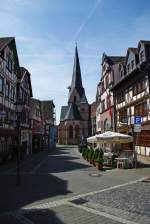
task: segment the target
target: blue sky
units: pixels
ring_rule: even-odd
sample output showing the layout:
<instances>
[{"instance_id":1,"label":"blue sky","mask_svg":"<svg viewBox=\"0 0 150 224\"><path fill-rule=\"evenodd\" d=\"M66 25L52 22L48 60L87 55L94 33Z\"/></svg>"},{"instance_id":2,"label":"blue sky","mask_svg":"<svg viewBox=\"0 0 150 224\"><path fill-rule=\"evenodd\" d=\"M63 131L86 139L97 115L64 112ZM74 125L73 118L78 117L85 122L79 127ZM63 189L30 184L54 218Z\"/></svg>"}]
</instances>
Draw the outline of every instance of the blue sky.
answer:
<instances>
[{"instance_id":1,"label":"blue sky","mask_svg":"<svg viewBox=\"0 0 150 224\"><path fill-rule=\"evenodd\" d=\"M90 103L95 100L96 90L96 86L100 78L100 71L101 57L103 52L109 55L125 55L128 47L136 47L139 40L144 39L150 40L150 0L60 0L0 0L0 36L15 36L18 50L20 65L25 67L31 72L33 92L35 98L44 99L53 99L56 106L57 118L57 123L59 120L61 106L67 104L68 90L65 88L70 85L72 76L74 52L75 48L75 43L77 40L81 67L82 77L87 97Z\"/></svg>"}]
</instances>

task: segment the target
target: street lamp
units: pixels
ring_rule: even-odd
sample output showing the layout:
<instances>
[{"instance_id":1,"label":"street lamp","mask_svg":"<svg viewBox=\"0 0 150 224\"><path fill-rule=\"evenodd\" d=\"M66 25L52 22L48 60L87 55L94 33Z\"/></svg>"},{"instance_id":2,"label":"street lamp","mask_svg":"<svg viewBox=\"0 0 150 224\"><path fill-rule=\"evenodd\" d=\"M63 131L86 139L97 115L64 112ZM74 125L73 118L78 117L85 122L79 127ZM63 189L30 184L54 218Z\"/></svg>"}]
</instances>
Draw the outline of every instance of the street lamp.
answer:
<instances>
[{"instance_id":1,"label":"street lamp","mask_svg":"<svg viewBox=\"0 0 150 224\"><path fill-rule=\"evenodd\" d=\"M23 109L23 105L22 100L19 99L19 97L17 97L16 108L17 118L16 122L17 120L17 126L16 124L18 135L18 139L17 154L17 186L20 186L21 181L20 174L20 156L21 140L21 124L20 126L21 120L21 116Z\"/></svg>"}]
</instances>

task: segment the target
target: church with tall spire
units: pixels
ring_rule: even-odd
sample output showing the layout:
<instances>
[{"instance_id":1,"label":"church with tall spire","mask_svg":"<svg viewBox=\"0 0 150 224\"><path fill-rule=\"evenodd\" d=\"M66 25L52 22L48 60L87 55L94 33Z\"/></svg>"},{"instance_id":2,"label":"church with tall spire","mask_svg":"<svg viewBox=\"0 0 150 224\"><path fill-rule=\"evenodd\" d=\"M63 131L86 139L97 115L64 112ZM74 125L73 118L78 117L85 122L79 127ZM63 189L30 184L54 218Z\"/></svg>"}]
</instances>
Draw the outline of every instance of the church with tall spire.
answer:
<instances>
[{"instance_id":1,"label":"church with tall spire","mask_svg":"<svg viewBox=\"0 0 150 224\"><path fill-rule=\"evenodd\" d=\"M75 50L74 64L72 78L71 84L68 88L69 90L68 105L62 107L61 109L60 122L58 129L58 143L61 144L78 144L81 140L82 139L88 137L89 131L89 106L85 93L85 89L83 88L82 81L80 65L79 57L78 53L77 44Z\"/></svg>"}]
</instances>

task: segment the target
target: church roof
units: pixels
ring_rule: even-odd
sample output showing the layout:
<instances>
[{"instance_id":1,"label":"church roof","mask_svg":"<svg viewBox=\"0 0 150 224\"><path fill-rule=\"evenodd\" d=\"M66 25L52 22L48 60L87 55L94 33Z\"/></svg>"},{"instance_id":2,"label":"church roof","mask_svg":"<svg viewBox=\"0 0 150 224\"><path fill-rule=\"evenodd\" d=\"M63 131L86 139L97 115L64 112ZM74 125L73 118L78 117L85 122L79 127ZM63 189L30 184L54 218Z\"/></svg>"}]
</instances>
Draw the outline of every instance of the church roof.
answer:
<instances>
[{"instance_id":1,"label":"church roof","mask_svg":"<svg viewBox=\"0 0 150 224\"><path fill-rule=\"evenodd\" d=\"M81 117L78 109L76 105L77 104L71 103L70 104L68 107L68 110L64 119L65 120L81 120Z\"/></svg>"},{"instance_id":2,"label":"church roof","mask_svg":"<svg viewBox=\"0 0 150 224\"><path fill-rule=\"evenodd\" d=\"M78 92L80 96L81 97L83 93L82 79L81 76L80 64L79 59L77 46L76 45L75 52L74 63L73 72L71 85L70 88L71 86L70 95L75 88Z\"/></svg>"},{"instance_id":3,"label":"church roof","mask_svg":"<svg viewBox=\"0 0 150 224\"><path fill-rule=\"evenodd\" d=\"M86 103L87 104L88 103L85 93L85 91L83 91L83 92L80 103Z\"/></svg>"},{"instance_id":4,"label":"church roof","mask_svg":"<svg viewBox=\"0 0 150 224\"><path fill-rule=\"evenodd\" d=\"M68 110L68 107L70 106L62 106L61 108L60 121L63 121L65 117Z\"/></svg>"}]
</instances>

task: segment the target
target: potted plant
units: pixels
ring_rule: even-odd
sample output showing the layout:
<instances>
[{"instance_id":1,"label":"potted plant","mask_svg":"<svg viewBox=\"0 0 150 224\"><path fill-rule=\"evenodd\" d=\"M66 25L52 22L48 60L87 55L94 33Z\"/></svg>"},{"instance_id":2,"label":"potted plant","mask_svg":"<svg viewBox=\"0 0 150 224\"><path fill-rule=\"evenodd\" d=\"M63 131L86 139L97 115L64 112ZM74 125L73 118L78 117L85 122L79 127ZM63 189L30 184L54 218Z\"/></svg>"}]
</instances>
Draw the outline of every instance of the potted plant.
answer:
<instances>
[{"instance_id":1,"label":"potted plant","mask_svg":"<svg viewBox=\"0 0 150 224\"><path fill-rule=\"evenodd\" d=\"M94 152L94 151L91 147L89 157L90 164L92 164L93 161L92 160Z\"/></svg>"},{"instance_id":2,"label":"potted plant","mask_svg":"<svg viewBox=\"0 0 150 224\"><path fill-rule=\"evenodd\" d=\"M103 158L99 156L95 161L96 167L98 170L102 170L103 169L103 165L104 159Z\"/></svg>"},{"instance_id":3,"label":"potted plant","mask_svg":"<svg viewBox=\"0 0 150 224\"><path fill-rule=\"evenodd\" d=\"M99 151L100 150L96 149L93 154L92 159L93 164L95 167L95 161L98 157L99 153Z\"/></svg>"}]
</instances>

